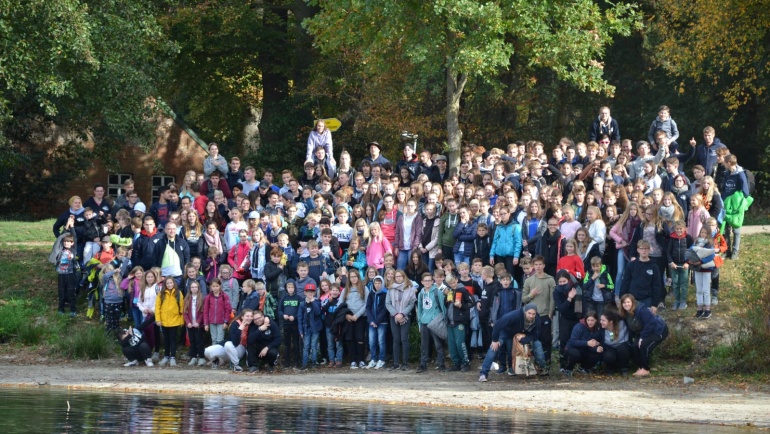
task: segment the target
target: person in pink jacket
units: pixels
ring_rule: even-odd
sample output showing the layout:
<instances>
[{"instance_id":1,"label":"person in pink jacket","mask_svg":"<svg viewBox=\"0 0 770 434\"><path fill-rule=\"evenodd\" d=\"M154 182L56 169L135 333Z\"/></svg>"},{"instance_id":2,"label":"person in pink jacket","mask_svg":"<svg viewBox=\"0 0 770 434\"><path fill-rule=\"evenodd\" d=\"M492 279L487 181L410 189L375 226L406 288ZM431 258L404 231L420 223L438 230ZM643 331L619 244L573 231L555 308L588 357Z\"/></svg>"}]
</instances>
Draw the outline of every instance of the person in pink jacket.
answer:
<instances>
[{"instance_id":1,"label":"person in pink jacket","mask_svg":"<svg viewBox=\"0 0 770 434\"><path fill-rule=\"evenodd\" d=\"M214 344L224 345L225 336L224 333L224 327L229 321L233 312L228 295L222 291L221 282L217 277L210 282L210 291L204 301L204 306L203 323L206 331L211 334L212 342Z\"/></svg>"},{"instance_id":2,"label":"person in pink jacket","mask_svg":"<svg viewBox=\"0 0 770 434\"><path fill-rule=\"evenodd\" d=\"M383 235L380 225L376 222L372 222L369 227L370 231L370 242L366 250L366 257L368 266L376 268L378 272L384 268L384 257L386 253L392 252L392 247L389 241Z\"/></svg>"},{"instance_id":3,"label":"person in pink jacket","mask_svg":"<svg viewBox=\"0 0 770 434\"><path fill-rule=\"evenodd\" d=\"M244 280L251 278L249 270L250 268L250 261L249 254L251 247L248 237L248 232L242 229L239 233L239 242L231 248L228 254L227 260L233 271L233 277L242 285Z\"/></svg>"}]
</instances>

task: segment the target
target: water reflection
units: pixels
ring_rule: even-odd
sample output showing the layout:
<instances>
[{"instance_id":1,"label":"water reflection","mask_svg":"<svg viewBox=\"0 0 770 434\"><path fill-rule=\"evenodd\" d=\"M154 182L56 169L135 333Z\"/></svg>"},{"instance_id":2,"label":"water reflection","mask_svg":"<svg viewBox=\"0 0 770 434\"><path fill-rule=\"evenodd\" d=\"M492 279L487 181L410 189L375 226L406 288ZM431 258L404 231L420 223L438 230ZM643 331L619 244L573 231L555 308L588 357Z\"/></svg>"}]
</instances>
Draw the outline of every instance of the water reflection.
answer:
<instances>
[{"instance_id":1,"label":"water reflection","mask_svg":"<svg viewBox=\"0 0 770 434\"><path fill-rule=\"evenodd\" d=\"M0 389L4 400L0 408L0 426L2 433L25 432L100 433L106 432L135 433L226 433L259 432L368 433L492 433L499 432L580 433L654 432L659 433L711 433L754 432L750 429L701 425L660 423L613 419L602 417L584 417L518 412L485 412L469 410L375 404L356 405L328 400L323 401L275 400L218 395L198 396L173 396L142 394L113 394L49 390Z\"/></svg>"}]
</instances>

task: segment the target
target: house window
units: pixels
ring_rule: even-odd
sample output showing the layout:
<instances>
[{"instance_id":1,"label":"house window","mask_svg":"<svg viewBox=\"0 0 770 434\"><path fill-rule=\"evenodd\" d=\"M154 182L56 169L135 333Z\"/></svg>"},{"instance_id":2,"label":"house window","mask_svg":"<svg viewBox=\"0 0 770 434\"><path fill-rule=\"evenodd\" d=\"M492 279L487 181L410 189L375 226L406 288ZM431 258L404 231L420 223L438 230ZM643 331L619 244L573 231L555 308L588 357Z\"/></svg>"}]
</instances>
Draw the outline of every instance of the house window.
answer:
<instances>
[{"instance_id":1,"label":"house window","mask_svg":"<svg viewBox=\"0 0 770 434\"><path fill-rule=\"evenodd\" d=\"M158 193L158 188L175 182L175 176L152 176L152 202L156 202L159 198Z\"/></svg>"},{"instance_id":2,"label":"house window","mask_svg":"<svg viewBox=\"0 0 770 434\"><path fill-rule=\"evenodd\" d=\"M124 193L124 182L127 180L132 178L132 174L124 173L120 173L116 174L108 174L107 191L107 195L114 199Z\"/></svg>"}]
</instances>

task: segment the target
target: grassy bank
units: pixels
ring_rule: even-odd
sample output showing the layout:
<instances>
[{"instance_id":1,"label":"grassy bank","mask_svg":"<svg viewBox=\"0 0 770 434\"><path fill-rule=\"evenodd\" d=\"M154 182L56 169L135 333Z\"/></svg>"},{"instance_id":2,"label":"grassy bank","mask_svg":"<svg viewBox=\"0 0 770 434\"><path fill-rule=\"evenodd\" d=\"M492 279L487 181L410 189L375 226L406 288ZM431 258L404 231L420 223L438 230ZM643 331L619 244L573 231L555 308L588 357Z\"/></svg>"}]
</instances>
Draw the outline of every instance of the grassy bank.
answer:
<instances>
[{"instance_id":1,"label":"grassy bank","mask_svg":"<svg viewBox=\"0 0 770 434\"><path fill-rule=\"evenodd\" d=\"M766 344L770 338L768 327L768 315L770 311L770 297L766 288L770 288L770 233L743 237L742 253L739 261L727 261L721 272L721 291L719 303L711 319L704 321L694 319L695 293L694 285L690 287L689 302L691 308L684 312L667 311L663 314L672 333L656 354L660 363L655 363L657 373L669 376L727 375L744 374L766 378L770 370L770 348ZM97 358L117 354L117 348L111 338L105 338L97 321L84 318L85 302L83 295L79 298L80 315L74 320L56 315L56 276L47 259L54 238L51 230L52 220L37 222L0 222L0 343L0 353L27 347L31 353L47 352L61 358Z\"/></svg>"}]
</instances>

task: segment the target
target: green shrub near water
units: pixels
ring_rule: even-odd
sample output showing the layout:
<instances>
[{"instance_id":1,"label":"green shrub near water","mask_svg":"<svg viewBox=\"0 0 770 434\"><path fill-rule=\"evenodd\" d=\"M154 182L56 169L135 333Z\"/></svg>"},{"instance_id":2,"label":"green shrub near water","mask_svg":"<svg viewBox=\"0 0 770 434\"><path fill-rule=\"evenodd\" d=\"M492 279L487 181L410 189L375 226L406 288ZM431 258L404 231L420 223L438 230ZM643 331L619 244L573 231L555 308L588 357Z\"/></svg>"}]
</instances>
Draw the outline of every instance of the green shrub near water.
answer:
<instances>
[{"instance_id":1,"label":"green shrub near water","mask_svg":"<svg viewBox=\"0 0 770 434\"><path fill-rule=\"evenodd\" d=\"M90 324L85 327L69 334L58 342L58 346L59 352L68 357L79 359L98 359L108 357L115 353L117 346L114 336L105 332L103 326Z\"/></svg>"},{"instance_id":2,"label":"green shrub near water","mask_svg":"<svg viewBox=\"0 0 770 434\"><path fill-rule=\"evenodd\" d=\"M26 345L37 344L46 332L45 326L36 322L35 317L48 309L41 302L37 301L18 299L12 299L0 306L0 341L8 341L17 340Z\"/></svg>"}]
</instances>

